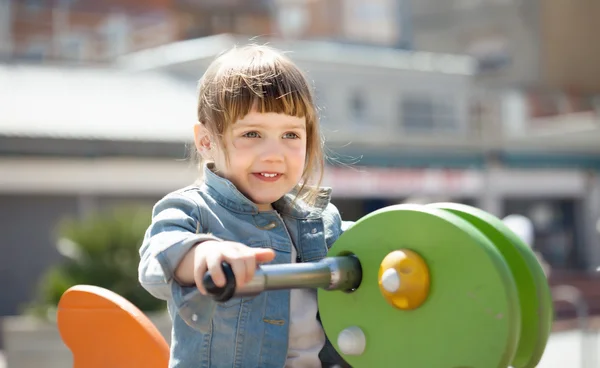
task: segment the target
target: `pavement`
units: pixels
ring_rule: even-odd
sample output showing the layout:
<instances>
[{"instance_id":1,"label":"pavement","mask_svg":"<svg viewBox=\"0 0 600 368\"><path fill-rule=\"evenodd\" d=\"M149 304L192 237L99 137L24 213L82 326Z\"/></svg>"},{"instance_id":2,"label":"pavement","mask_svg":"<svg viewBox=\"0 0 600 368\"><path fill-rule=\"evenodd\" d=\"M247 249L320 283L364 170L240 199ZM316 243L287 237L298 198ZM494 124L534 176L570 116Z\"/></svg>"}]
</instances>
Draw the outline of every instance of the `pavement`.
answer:
<instances>
[{"instance_id":1,"label":"pavement","mask_svg":"<svg viewBox=\"0 0 600 368\"><path fill-rule=\"evenodd\" d=\"M568 331L552 333L543 357L537 368L600 368L600 332L597 331L586 335L577 330L572 330ZM0 368L7 368L3 353L0 350ZM10 367L14 368L20 367Z\"/></svg>"},{"instance_id":2,"label":"pavement","mask_svg":"<svg viewBox=\"0 0 600 368\"><path fill-rule=\"evenodd\" d=\"M577 330L570 330L572 331L558 332L553 334L550 339L546 348L543 358L537 368L596 368L600 367L600 334L597 330L591 333L585 334Z\"/></svg>"}]
</instances>

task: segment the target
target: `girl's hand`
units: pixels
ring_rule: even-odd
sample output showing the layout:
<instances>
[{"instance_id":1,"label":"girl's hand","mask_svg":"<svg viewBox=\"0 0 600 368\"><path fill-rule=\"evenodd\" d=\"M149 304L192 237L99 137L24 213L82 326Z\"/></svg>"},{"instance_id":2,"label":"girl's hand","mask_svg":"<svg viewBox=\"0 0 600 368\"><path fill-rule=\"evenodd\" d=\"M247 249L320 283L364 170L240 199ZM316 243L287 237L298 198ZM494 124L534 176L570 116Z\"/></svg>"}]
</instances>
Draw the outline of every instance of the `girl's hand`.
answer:
<instances>
[{"instance_id":1,"label":"girl's hand","mask_svg":"<svg viewBox=\"0 0 600 368\"><path fill-rule=\"evenodd\" d=\"M194 250L194 279L197 287L202 294L206 295L202 280L207 271L211 271L211 276L215 284L220 287L224 287L226 280L220 264L224 261L230 264L234 273L237 286L243 286L252 279L258 264L274 260L275 254L272 249L264 248L252 248L240 243L227 241L215 241L209 240L197 245Z\"/></svg>"}]
</instances>

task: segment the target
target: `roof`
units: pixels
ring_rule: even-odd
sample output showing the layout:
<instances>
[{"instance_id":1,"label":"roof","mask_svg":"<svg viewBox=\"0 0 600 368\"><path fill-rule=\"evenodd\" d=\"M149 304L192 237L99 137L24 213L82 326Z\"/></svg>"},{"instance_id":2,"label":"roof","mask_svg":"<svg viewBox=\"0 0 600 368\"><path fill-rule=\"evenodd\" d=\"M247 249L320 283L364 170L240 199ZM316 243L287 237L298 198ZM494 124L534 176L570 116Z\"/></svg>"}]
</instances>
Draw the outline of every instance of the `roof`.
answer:
<instances>
[{"instance_id":1,"label":"roof","mask_svg":"<svg viewBox=\"0 0 600 368\"><path fill-rule=\"evenodd\" d=\"M411 51L375 46L348 44L333 41L268 39L268 41L257 40L247 37L228 34L220 34L212 36L176 42L157 47L136 52L121 57L116 61L119 66L132 70L149 70L174 66L194 62L210 61L216 56L232 47L252 43L266 43L281 50L291 53L291 57L296 61L329 63L379 68L450 74L455 74L471 76L475 73L475 60L467 55L450 54L419 51Z\"/></svg>"},{"instance_id":2,"label":"roof","mask_svg":"<svg viewBox=\"0 0 600 368\"><path fill-rule=\"evenodd\" d=\"M194 84L156 73L136 73L110 68L68 67L21 65L0 65L0 95L2 99L0 113L0 135L24 137L47 137L81 139L130 140L155 141L187 141L191 139L196 107Z\"/></svg>"},{"instance_id":3,"label":"roof","mask_svg":"<svg viewBox=\"0 0 600 368\"><path fill-rule=\"evenodd\" d=\"M194 78L176 78L177 73L169 73L169 66L199 61L207 63L220 53L236 44L247 43L243 37L224 34L170 44L129 55L118 60L114 67L102 67L54 65L0 64L0 93L2 97L0 113L0 136L124 141L187 142L191 140L193 124L196 120L196 87ZM340 63L369 66L380 68L396 68L447 73L470 73L470 59L464 56L402 51L377 47L360 46L316 41L287 41L275 40L269 43L282 50L292 50L294 59L327 63Z\"/></svg>"}]
</instances>

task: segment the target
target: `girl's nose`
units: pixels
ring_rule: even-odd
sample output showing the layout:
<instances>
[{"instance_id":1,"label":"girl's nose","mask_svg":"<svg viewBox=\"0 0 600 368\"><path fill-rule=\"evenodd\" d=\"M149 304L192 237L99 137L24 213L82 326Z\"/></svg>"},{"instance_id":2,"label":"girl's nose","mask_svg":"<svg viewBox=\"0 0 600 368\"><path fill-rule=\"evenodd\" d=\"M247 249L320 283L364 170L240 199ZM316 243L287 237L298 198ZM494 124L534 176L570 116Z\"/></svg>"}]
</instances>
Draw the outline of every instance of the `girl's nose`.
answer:
<instances>
[{"instance_id":1,"label":"girl's nose","mask_svg":"<svg viewBox=\"0 0 600 368\"><path fill-rule=\"evenodd\" d=\"M277 140L269 140L264 142L263 149L261 155L261 159L265 161L282 161L284 156L284 148L282 144Z\"/></svg>"}]
</instances>

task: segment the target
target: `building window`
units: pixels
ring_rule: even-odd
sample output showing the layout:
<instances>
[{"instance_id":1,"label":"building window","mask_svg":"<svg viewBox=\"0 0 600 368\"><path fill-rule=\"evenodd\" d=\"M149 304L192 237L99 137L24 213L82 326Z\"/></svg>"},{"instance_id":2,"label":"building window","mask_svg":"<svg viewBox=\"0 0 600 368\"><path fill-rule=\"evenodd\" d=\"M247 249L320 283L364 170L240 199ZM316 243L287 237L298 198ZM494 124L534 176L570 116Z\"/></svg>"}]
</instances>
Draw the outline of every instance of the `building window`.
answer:
<instances>
[{"instance_id":1,"label":"building window","mask_svg":"<svg viewBox=\"0 0 600 368\"><path fill-rule=\"evenodd\" d=\"M350 103L350 108L349 110L351 115L351 119L355 122L363 122L366 118L366 102L362 93L357 91L351 95L349 103Z\"/></svg>"},{"instance_id":2,"label":"building window","mask_svg":"<svg viewBox=\"0 0 600 368\"><path fill-rule=\"evenodd\" d=\"M301 37L308 29L310 20L310 16L305 6L298 4L287 4L279 7L276 20L279 31L284 38L294 38Z\"/></svg>"},{"instance_id":3,"label":"building window","mask_svg":"<svg viewBox=\"0 0 600 368\"><path fill-rule=\"evenodd\" d=\"M504 200L505 215L518 214L527 217L532 223L534 232L533 237L533 244L529 244L542 258L552 269L584 271L589 266L586 256L586 239L577 235L582 234L577 219L583 214L579 211L575 200L569 199L543 198L536 199L508 198Z\"/></svg>"},{"instance_id":4,"label":"building window","mask_svg":"<svg viewBox=\"0 0 600 368\"><path fill-rule=\"evenodd\" d=\"M27 13L37 13L42 10L43 10L45 5L43 1L41 0L26 0L22 2Z\"/></svg>"},{"instance_id":5,"label":"building window","mask_svg":"<svg viewBox=\"0 0 600 368\"><path fill-rule=\"evenodd\" d=\"M483 0L455 0L454 4L454 8L460 11L469 10L476 8L482 5Z\"/></svg>"},{"instance_id":6,"label":"building window","mask_svg":"<svg viewBox=\"0 0 600 368\"><path fill-rule=\"evenodd\" d=\"M61 56L67 59L80 61L86 59L86 54L87 40L84 36L77 34L71 34L60 39L61 45Z\"/></svg>"},{"instance_id":7,"label":"building window","mask_svg":"<svg viewBox=\"0 0 600 368\"><path fill-rule=\"evenodd\" d=\"M508 67L512 61L511 53L508 39L503 35L499 33L497 34L481 32L482 33L475 36L467 43L465 53L468 55L473 57L477 62L477 69L479 73L495 72Z\"/></svg>"},{"instance_id":8,"label":"building window","mask_svg":"<svg viewBox=\"0 0 600 368\"><path fill-rule=\"evenodd\" d=\"M102 26L101 31L103 35L105 43L105 57L110 59L124 54L128 52L129 48L130 26L128 17L122 13L114 13L109 15L105 22Z\"/></svg>"},{"instance_id":9,"label":"building window","mask_svg":"<svg viewBox=\"0 0 600 368\"><path fill-rule=\"evenodd\" d=\"M455 132L459 131L459 122L458 122L456 105L451 96L442 96L430 94L411 94L402 96L401 103L401 126L404 132L411 133L418 133Z\"/></svg>"},{"instance_id":10,"label":"building window","mask_svg":"<svg viewBox=\"0 0 600 368\"><path fill-rule=\"evenodd\" d=\"M49 45L50 43L46 40L35 40L29 42L25 49L23 57L30 60L42 61L48 56L49 52Z\"/></svg>"}]
</instances>

